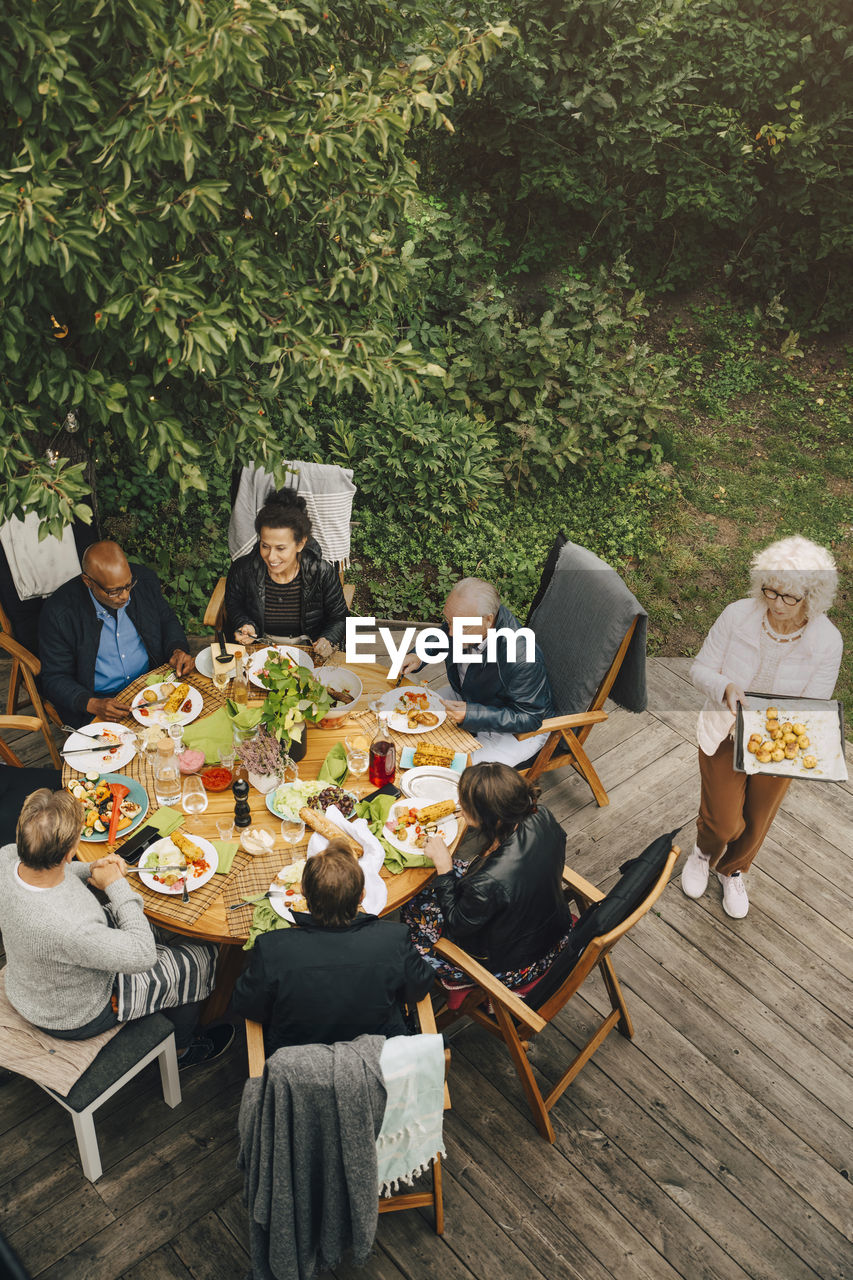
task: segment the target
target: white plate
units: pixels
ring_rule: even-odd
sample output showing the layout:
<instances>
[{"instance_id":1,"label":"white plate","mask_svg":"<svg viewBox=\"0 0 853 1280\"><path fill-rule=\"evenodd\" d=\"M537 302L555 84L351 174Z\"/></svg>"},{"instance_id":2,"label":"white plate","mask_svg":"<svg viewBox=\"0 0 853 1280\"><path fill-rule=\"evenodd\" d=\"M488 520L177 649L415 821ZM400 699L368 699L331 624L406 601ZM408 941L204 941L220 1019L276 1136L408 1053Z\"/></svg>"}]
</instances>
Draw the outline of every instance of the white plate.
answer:
<instances>
[{"instance_id":1,"label":"white plate","mask_svg":"<svg viewBox=\"0 0 853 1280\"><path fill-rule=\"evenodd\" d=\"M301 876L291 885L286 885L276 879L269 885L269 891L272 896L268 900L271 907L280 917L293 924L294 920L291 910L285 904L286 900L284 894L287 889L294 889L301 896ZM302 912L307 912L307 906L301 905L296 909ZM305 860L301 860L303 867Z\"/></svg>"},{"instance_id":2,"label":"white plate","mask_svg":"<svg viewBox=\"0 0 853 1280\"><path fill-rule=\"evenodd\" d=\"M404 734L423 735L436 729L446 720L446 711L440 698L432 690L422 686L402 686L395 690L389 690L378 699L378 704L383 711L389 712L389 728L395 732ZM395 708L403 695L408 692L424 694L428 697L429 710L438 716L438 723L431 726L419 726L409 729L407 716L396 712Z\"/></svg>"},{"instance_id":3,"label":"white plate","mask_svg":"<svg viewBox=\"0 0 853 1280\"><path fill-rule=\"evenodd\" d=\"M103 772L105 764L111 772L121 768L132 760L137 752L134 744L119 746L117 750L110 752L103 748L64 757L70 768L82 773L92 771ZM84 750L88 738L102 736L105 730L120 735L125 732L129 732L128 727L115 722L97 722L87 725L70 736L63 745L62 752Z\"/></svg>"},{"instance_id":4,"label":"white plate","mask_svg":"<svg viewBox=\"0 0 853 1280\"><path fill-rule=\"evenodd\" d=\"M402 775L400 784L404 794L418 801L421 807L447 799L457 800L460 776L457 771L437 765L415 767L408 770Z\"/></svg>"},{"instance_id":5,"label":"white plate","mask_svg":"<svg viewBox=\"0 0 853 1280\"><path fill-rule=\"evenodd\" d=\"M389 810L388 819L381 832L382 837L393 847L404 853L422 853L415 843L415 837L416 829L414 825L408 829L406 841L400 841L388 827L387 823L392 821L397 812L414 807L419 808L426 808L424 804L413 806L410 799L396 801ZM458 833L458 823L456 818L451 816L439 820L436 824L449 848Z\"/></svg>"},{"instance_id":6,"label":"white plate","mask_svg":"<svg viewBox=\"0 0 853 1280\"><path fill-rule=\"evenodd\" d=\"M216 872L218 867L218 854L212 843L204 838L193 835L187 837L201 849L205 860L209 865L208 870L199 876L189 875L187 881L188 892L198 889L208 882ZM140 881L153 891L169 896L181 895L183 890L183 882L179 881L173 886L169 887L154 879L153 873L140 868L139 875ZM142 857L145 862L152 853L158 853L170 846L174 849L176 864L182 856L169 837L164 837L145 850Z\"/></svg>"},{"instance_id":7,"label":"white plate","mask_svg":"<svg viewBox=\"0 0 853 1280\"><path fill-rule=\"evenodd\" d=\"M213 679L213 658L210 646L206 646L196 657L195 662L196 670L209 679ZM229 653L241 652L245 654L245 647L232 643L227 643L226 647ZM226 669L230 678L234 674L234 665L232 662ZM217 653L219 651L216 644Z\"/></svg>"},{"instance_id":8,"label":"white plate","mask_svg":"<svg viewBox=\"0 0 853 1280\"><path fill-rule=\"evenodd\" d=\"M135 697L131 708L134 718L141 724L146 726L151 725L188 724L198 717L203 707L203 696L195 687L189 686L190 711L186 712L179 711L167 714L161 707L143 715L143 711L147 705L143 699L143 691ZM172 680L156 683L149 687L160 697L161 684L168 683L176 686L183 682L176 677Z\"/></svg>"},{"instance_id":9,"label":"white plate","mask_svg":"<svg viewBox=\"0 0 853 1280\"><path fill-rule=\"evenodd\" d=\"M267 688L259 677L259 673L268 660L268 655L277 653L288 656L299 666L305 666L313 675L314 665L309 653L301 649L286 645L278 646L271 646L257 651L250 659L248 665L248 678L251 683L267 692Z\"/></svg>"}]
</instances>

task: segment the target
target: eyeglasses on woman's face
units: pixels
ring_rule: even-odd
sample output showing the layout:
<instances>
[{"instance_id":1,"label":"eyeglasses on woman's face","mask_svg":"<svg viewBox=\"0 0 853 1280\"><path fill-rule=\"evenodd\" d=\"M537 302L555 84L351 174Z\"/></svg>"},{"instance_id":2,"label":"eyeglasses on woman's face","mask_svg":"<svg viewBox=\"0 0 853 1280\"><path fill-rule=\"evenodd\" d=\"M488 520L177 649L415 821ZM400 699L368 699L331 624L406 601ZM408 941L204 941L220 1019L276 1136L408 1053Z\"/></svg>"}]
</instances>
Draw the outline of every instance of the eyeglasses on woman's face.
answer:
<instances>
[{"instance_id":1,"label":"eyeglasses on woman's face","mask_svg":"<svg viewBox=\"0 0 853 1280\"><path fill-rule=\"evenodd\" d=\"M774 601L780 598L784 604L792 607L801 603L804 597L798 597L791 594L779 592L772 588L766 587L762 587L762 593L767 600Z\"/></svg>"}]
</instances>

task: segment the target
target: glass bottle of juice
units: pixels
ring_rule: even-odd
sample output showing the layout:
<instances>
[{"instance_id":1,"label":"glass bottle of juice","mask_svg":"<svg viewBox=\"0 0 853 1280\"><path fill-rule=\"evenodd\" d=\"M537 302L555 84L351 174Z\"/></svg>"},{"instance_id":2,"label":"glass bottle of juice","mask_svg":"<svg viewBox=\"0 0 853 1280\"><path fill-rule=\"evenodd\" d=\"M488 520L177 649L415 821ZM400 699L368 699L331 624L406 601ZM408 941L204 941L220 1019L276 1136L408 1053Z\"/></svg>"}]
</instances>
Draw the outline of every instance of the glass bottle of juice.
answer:
<instances>
[{"instance_id":1,"label":"glass bottle of juice","mask_svg":"<svg viewBox=\"0 0 853 1280\"><path fill-rule=\"evenodd\" d=\"M396 747L390 736L388 725L388 713L380 712L377 717L377 729L369 750L368 776L374 787L381 787L394 781L396 766Z\"/></svg>"},{"instance_id":2,"label":"glass bottle of juice","mask_svg":"<svg viewBox=\"0 0 853 1280\"><path fill-rule=\"evenodd\" d=\"M248 676L242 654L238 653L235 657L235 671L232 683L231 697L234 702L245 705L248 701L249 694L248 687Z\"/></svg>"}]
</instances>

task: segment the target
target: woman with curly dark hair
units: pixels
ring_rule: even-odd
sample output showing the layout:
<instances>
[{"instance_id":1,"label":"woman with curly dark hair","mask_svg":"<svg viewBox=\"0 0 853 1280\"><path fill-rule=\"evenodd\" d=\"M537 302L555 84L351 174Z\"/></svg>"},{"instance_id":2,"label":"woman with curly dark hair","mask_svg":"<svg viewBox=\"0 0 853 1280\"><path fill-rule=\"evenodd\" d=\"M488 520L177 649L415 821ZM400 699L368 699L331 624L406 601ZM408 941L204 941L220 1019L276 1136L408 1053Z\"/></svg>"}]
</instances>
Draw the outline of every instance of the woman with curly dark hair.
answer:
<instances>
[{"instance_id":1,"label":"woman with curly dark hair","mask_svg":"<svg viewBox=\"0 0 853 1280\"><path fill-rule=\"evenodd\" d=\"M319 546L311 536L311 523L304 500L292 489L283 489L271 494L254 521L259 540L254 549L234 562L226 577L225 603L229 629L239 644L250 644L262 633L277 641L292 641L309 637L316 657L325 658L343 642L347 609L339 577L333 565L322 558Z\"/></svg>"},{"instance_id":2,"label":"woman with curly dark hair","mask_svg":"<svg viewBox=\"0 0 853 1280\"><path fill-rule=\"evenodd\" d=\"M572 919L561 888L566 835L550 812L538 804L539 790L506 764L491 762L467 768L460 779L459 802L463 818L485 841L485 850L468 865L453 860L441 837L430 838L423 852L434 862L438 874L433 886L412 900L401 912L417 948L426 956L441 935L461 946L509 987L521 987L541 977L567 942ZM445 962L430 958L445 985L470 985L470 981Z\"/></svg>"}]
</instances>

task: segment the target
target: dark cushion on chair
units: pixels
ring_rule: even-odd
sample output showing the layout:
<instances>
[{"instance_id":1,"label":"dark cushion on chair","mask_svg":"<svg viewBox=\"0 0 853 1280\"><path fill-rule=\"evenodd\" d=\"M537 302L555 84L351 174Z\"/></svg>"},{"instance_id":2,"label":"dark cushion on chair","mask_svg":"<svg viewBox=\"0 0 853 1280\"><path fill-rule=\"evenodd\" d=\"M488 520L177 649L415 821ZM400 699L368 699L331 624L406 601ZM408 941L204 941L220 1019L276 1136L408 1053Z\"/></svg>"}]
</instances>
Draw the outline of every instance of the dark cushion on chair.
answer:
<instances>
[{"instance_id":1,"label":"dark cushion on chair","mask_svg":"<svg viewBox=\"0 0 853 1280\"><path fill-rule=\"evenodd\" d=\"M64 1098L50 1090L46 1090L73 1110L79 1112L84 1110L107 1089L137 1064L141 1058L163 1042L173 1033L174 1027L171 1021L161 1013L152 1013L140 1019L127 1023L120 1032L110 1040Z\"/></svg>"},{"instance_id":2,"label":"dark cushion on chair","mask_svg":"<svg viewBox=\"0 0 853 1280\"><path fill-rule=\"evenodd\" d=\"M61 774L59 770L48 768L22 768L0 765L0 846L15 842L17 820L26 797L35 790L45 787L53 791L61 787Z\"/></svg>"},{"instance_id":3,"label":"dark cushion on chair","mask_svg":"<svg viewBox=\"0 0 853 1280\"><path fill-rule=\"evenodd\" d=\"M568 539L564 533L559 532L546 558L541 575L539 585L530 607L525 625L529 626L531 617L541 602L551 581L561 550L567 544Z\"/></svg>"},{"instance_id":4,"label":"dark cushion on chair","mask_svg":"<svg viewBox=\"0 0 853 1280\"><path fill-rule=\"evenodd\" d=\"M570 941L549 969L527 996L526 1001L533 1009L538 1009L555 993L566 980L587 946L593 939L609 932L625 921L644 900L662 873L672 847L673 839L680 827L670 833L660 836L637 857L623 864L620 878L604 898L591 906L581 915L572 932Z\"/></svg>"}]
</instances>

